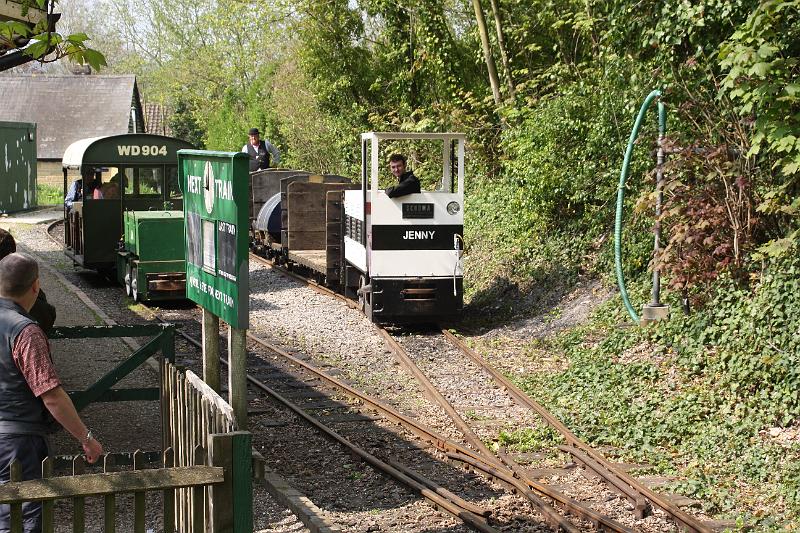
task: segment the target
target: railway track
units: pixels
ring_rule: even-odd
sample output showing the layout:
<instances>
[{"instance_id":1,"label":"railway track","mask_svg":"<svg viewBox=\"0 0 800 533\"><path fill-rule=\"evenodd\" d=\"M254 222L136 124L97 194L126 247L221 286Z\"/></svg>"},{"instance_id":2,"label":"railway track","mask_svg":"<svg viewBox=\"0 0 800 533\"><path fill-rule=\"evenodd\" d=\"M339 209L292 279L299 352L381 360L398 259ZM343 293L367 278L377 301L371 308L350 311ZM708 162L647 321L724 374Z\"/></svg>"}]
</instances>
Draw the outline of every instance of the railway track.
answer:
<instances>
[{"instance_id":1,"label":"railway track","mask_svg":"<svg viewBox=\"0 0 800 533\"><path fill-rule=\"evenodd\" d=\"M507 392L517 405L525 407L538 415L565 440L566 445L560 446L560 450L572 456L575 461L600 478L615 492L629 501L637 519L649 516L654 508L661 509L681 530L702 533L711 533L729 526L727 522L704 522L686 512L664 495L657 493L583 441L539 403L534 401L505 376L490 365L464 342L448 330L444 329L440 331L445 340L465 355L467 359ZM526 475L525 470L504 452L496 455L487 448L457 411L418 366L405 348L384 327L374 326L407 370L412 374L428 396L434 399L462 432L469 443L492 467L510 471L515 478L520 480L531 490L551 499L576 516L582 516L580 509L572 509L573 502L564 501L546 486ZM356 303L318 283L314 282L256 255L251 253L251 258L306 284L315 291L344 301L349 307L358 308ZM613 530L613 526L607 526L583 515L598 527Z\"/></svg>"},{"instance_id":2,"label":"railway track","mask_svg":"<svg viewBox=\"0 0 800 533\"><path fill-rule=\"evenodd\" d=\"M524 497L553 529L570 532L578 531L589 526L606 531L633 532L629 528L550 487L534 481L526 482L505 469L499 462L447 438L428 427L401 413L391 406L354 388L345 382L253 334L248 334L251 350L282 358L288 364L303 372L306 376L295 376L294 383L308 381L309 376L384 418L437 450L453 464L482 475ZM274 367L269 365L272 376L259 376L257 371L248 374L248 383L279 402L295 414L377 470L404 485L410 490L424 497L436 508L462 521L476 531L498 531L487 522L492 512L469 502L455 494L459 487L448 490L392 458L400 453L384 452L385 461L366 449L355 444L339 431L325 422L324 418L341 416L342 403L336 400L332 402L320 401L318 388L308 392L313 401L306 405L293 401L291 397L304 396L302 392L287 391L284 384L270 385L267 381L285 381L286 374L274 371ZM573 516L582 520L577 526L544 499L551 499ZM178 334L200 349L201 341L179 329ZM249 361L248 368L263 366Z\"/></svg>"},{"instance_id":3,"label":"railway track","mask_svg":"<svg viewBox=\"0 0 800 533\"><path fill-rule=\"evenodd\" d=\"M384 329L378 328L379 333L398 359L415 378L428 396L434 399L464 436L469 447L450 440L376 399L362 394L346 383L250 333L251 347L281 358L289 364L392 422L435 448L452 463L481 474L523 496L552 528L567 531L575 531L590 524L595 528L608 531L634 531L628 527L594 510L553 487L535 479L506 453L494 453L486 447L461 413L447 401L437 387L418 366L401 341ZM663 496L655 492L581 441L540 405L529 398L503 375L497 372L449 331L442 331L438 337L455 349L507 392L518 405L535 413L562 436L567 444L562 449L629 501L637 518L645 517L654 507L662 510L682 529L688 531L711 532L713 527L686 513ZM394 478L430 501L433 506L461 520L471 528L481 531L493 531L487 518L491 511L476 507L390 458L383 461L363 448L357 447L335 429L326 425L280 390L257 376L250 375L248 380L252 386L271 396L293 412L378 470ZM252 254L253 259L303 283L320 293L342 300L350 307L357 308L357 304L304 277ZM330 406L312 405L311 412L336 411ZM181 332L192 344L198 341ZM579 519L577 526L571 520Z\"/></svg>"},{"instance_id":4,"label":"railway track","mask_svg":"<svg viewBox=\"0 0 800 533\"><path fill-rule=\"evenodd\" d=\"M298 369L302 374L281 370L257 357L250 357L248 361L248 383L259 392L266 394L327 437L341 446L350 454L429 501L433 507L461 521L474 530L489 533L497 533L497 529L488 524L487 518L491 515L491 511L469 502L431 480L421 473L391 458L380 458L366 446L356 444L357 440L365 438L365 431L353 430L352 426L375 421L372 417L363 415L358 409L354 411L351 405L336 398L334 388L346 391L352 399L369 400L343 382L333 378L257 336L249 334L251 352L255 353L267 351L281 356ZM202 341L178 329L179 334L198 349L202 349ZM323 391L318 387L308 387L309 382L317 381L323 377L328 387ZM391 457L393 453L385 451L382 455ZM226 365L227 361L221 357L220 362Z\"/></svg>"}]
</instances>

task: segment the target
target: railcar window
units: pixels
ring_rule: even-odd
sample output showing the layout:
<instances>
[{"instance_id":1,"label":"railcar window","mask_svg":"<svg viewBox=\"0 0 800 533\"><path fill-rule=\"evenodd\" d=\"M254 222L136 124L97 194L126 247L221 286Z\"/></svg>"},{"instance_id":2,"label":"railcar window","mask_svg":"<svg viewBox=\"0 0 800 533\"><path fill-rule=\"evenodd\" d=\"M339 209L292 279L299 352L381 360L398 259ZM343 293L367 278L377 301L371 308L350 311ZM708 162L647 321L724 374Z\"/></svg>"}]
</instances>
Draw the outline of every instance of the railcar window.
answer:
<instances>
[{"instance_id":1,"label":"railcar window","mask_svg":"<svg viewBox=\"0 0 800 533\"><path fill-rule=\"evenodd\" d=\"M124 187L125 195L129 196L134 194L134 168L124 168Z\"/></svg>"},{"instance_id":2,"label":"railcar window","mask_svg":"<svg viewBox=\"0 0 800 533\"><path fill-rule=\"evenodd\" d=\"M170 166L166 168L167 176L167 191L170 199L182 199L182 192L180 187L178 175L178 171L177 167Z\"/></svg>"},{"instance_id":3,"label":"railcar window","mask_svg":"<svg viewBox=\"0 0 800 533\"><path fill-rule=\"evenodd\" d=\"M163 177L162 168L158 167L138 167L138 191L135 192L140 196L160 196L162 192Z\"/></svg>"},{"instance_id":4,"label":"railcar window","mask_svg":"<svg viewBox=\"0 0 800 533\"><path fill-rule=\"evenodd\" d=\"M102 167L95 170L94 178L86 185L85 199L99 200L120 199L120 169L117 167Z\"/></svg>"}]
</instances>

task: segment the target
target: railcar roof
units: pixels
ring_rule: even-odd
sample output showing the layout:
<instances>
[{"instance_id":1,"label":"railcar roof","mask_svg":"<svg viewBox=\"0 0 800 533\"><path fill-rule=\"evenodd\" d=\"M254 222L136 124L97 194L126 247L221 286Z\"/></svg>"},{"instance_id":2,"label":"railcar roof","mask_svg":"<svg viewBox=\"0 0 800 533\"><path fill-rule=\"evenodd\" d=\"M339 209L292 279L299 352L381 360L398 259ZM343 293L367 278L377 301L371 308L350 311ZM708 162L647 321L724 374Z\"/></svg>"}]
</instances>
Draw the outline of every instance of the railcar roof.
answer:
<instances>
[{"instance_id":1,"label":"railcar roof","mask_svg":"<svg viewBox=\"0 0 800 533\"><path fill-rule=\"evenodd\" d=\"M146 145L155 148L164 147L164 151L177 163L176 150L181 149L189 149L193 148L191 144L176 138L159 135L139 133L84 138L76 141L69 145L65 151L62 160L63 168L78 169L85 165L103 165L127 163L148 164L163 164L165 158L163 153L159 155L149 155L125 154L117 149L122 145Z\"/></svg>"}]
</instances>

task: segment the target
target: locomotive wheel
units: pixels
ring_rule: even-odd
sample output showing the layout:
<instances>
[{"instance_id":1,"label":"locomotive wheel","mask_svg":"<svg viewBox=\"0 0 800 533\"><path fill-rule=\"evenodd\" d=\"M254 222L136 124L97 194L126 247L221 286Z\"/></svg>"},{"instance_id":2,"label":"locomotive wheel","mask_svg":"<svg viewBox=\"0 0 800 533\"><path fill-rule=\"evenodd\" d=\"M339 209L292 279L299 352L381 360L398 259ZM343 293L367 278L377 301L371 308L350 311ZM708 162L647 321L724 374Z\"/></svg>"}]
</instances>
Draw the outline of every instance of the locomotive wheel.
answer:
<instances>
[{"instance_id":1,"label":"locomotive wheel","mask_svg":"<svg viewBox=\"0 0 800 533\"><path fill-rule=\"evenodd\" d=\"M124 279L125 291L127 296L132 296L132 288L131 281L132 283L131 272L131 264L126 262L126 266Z\"/></svg>"},{"instance_id":2,"label":"locomotive wheel","mask_svg":"<svg viewBox=\"0 0 800 533\"><path fill-rule=\"evenodd\" d=\"M131 270L131 296L136 303L140 300L140 296L138 288L138 268L134 267Z\"/></svg>"}]
</instances>

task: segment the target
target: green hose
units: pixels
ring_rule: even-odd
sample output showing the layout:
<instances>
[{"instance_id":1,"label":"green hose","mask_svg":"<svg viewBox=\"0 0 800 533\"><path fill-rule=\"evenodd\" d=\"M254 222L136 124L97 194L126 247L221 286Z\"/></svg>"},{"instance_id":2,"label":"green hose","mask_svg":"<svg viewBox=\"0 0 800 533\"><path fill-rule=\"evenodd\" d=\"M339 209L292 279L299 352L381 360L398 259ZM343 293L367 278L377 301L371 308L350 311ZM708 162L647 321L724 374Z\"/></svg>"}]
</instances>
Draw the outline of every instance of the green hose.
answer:
<instances>
[{"instance_id":1,"label":"green hose","mask_svg":"<svg viewBox=\"0 0 800 533\"><path fill-rule=\"evenodd\" d=\"M629 173L629 168L635 142L645 114L653 100L661 96L660 90L654 90L647 97L641 107L631 132L625 154L618 187L614 237L615 267L618 284L625 308L634 322L639 323L640 319L629 300L625 285L622 267L621 254L622 215L623 208L625 183ZM659 101L659 131L665 131L666 115L663 105Z\"/></svg>"}]
</instances>

